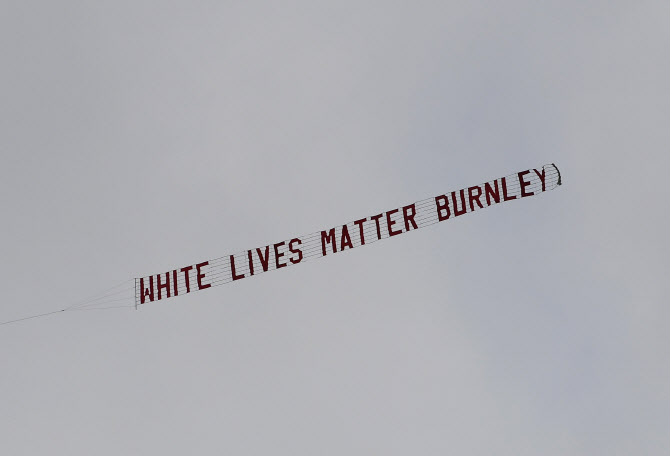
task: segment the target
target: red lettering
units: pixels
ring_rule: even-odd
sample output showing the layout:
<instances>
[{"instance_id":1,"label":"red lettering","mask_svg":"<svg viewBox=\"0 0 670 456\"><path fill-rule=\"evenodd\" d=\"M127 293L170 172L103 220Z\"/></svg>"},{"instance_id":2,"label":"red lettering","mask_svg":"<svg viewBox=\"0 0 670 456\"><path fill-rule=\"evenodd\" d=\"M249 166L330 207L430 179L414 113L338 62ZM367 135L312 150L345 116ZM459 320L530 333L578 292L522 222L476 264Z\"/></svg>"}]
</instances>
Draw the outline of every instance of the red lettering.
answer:
<instances>
[{"instance_id":1,"label":"red lettering","mask_svg":"<svg viewBox=\"0 0 670 456\"><path fill-rule=\"evenodd\" d=\"M482 191L481 187L478 186L468 187L468 193L469 203L471 210L471 211L475 211L473 202L476 202L479 207L483 209L483 206L480 201L479 198L481 197ZM473 195L473 191L476 190L476 195Z\"/></svg>"},{"instance_id":2,"label":"red lettering","mask_svg":"<svg viewBox=\"0 0 670 456\"><path fill-rule=\"evenodd\" d=\"M405 228L406 232L410 230L410 222L414 229L419 229L414 219L416 212L415 204L411 204L403 207L403 215Z\"/></svg>"},{"instance_id":3,"label":"red lettering","mask_svg":"<svg viewBox=\"0 0 670 456\"><path fill-rule=\"evenodd\" d=\"M183 268L180 270L184 273L185 283L186 289L188 294L190 292L190 288L189 271L193 269L193 267L192 266L188 266Z\"/></svg>"},{"instance_id":4,"label":"red lettering","mask_svg":"<svg viewBox=\"0 0 670 456\"><path fill-rule=\"evenodd\" d=\"M450 215L451 215L447 195L440 195L435 197L436 208L437 208L438 221L443 221L449 219ZM446 215L442 215L442 211L446 210Z\"/></svg>"},{"instance_id":5,"label":"red lettering","mask_svg":"<svg viewBox=\"0 0 670 456\"><path fill-rule=\"evenodd\" d=\"M253 276L254 274L254 266L253 262L252 251L248 249L247 254L249 266L250 276Z\"/></svg>"},{"instance_id":6,"label":"red lettering","mask_svg":"<svg viewBox=\"0 0 670 456\"><path fill-rule=\"evenodd\" d=\"M154 300L154 295L153 276L149 276L149 288L144 288L144 279L140 277L140 288L141 292L140 294L141 304L144 304L147 296L152 303Z\"/></svg>"},{"instance_id":7,"label":"red lettering","mask_svg":"<svg viewBox=\"0 0 670 456\"><path fill-rule=\"evenodd\" d=\"M161 275L159 274L156 275L157 290L158 296L158 300L161 300L162 296L162 289L166 289L167 298L171 297L170 290L170 281L169 272L166 272L165 275L166 278L164 283L161 282Z\"/></svg>"},{"instance_id":8,"label":"red lettering","mask_svg":"<svg viewBox=\"0 0 670 456\"><path fill-rule=\"evenodd\" d=\"M467 211L465 200L465 194L464 189L460 189L460 197L462 209L460 210L458 209L458 205L457 205L455 192L451 192L452 201L454 208L454 214L455 216L459 216L465 214Z\"/></svg>"},{"instance_id":9,"label":"red lettering","mask_svg":"<svg viewBox=\"0 0 670 456\"><path fill-rule=\"evenodd\" d=\"M354 220L354 224L358 225L359 229L361 244L361 245L365 245L365 242L363 224L366 220L367 222L367 218L365 218L355 221Z\"/></svg>"},{"instance_id":10,"label":"red lettering","mask_svg":"<svg viewBox=\"0 0 670 456\"><path fill-rule=\"evenodd\" d=\"M383 213L376 215L371 217L371 219L375 221L376 225L378 240L381 239L381 234L379 220L383 215Z\"/></svg>"},{"instance_id":11,"label":"red lettering","mask_svg":"<svg viewBox=\"0 0 670 456\"><path fill-rule=\"evenodd\" d=\"M302 251L299 249L295 249L293 246L294 242L301 246L302 241L298 238L295 238L290 241L289 245L289 249L292 254L298 253L298 258L299 259L295 260L292 258L290 258L291 263L294 264L300 263L303 257Z\"/></svg>"},{"instance_id":12,"label":"red lettering","mask_svg":"<svg viewBox=\"0 0 670 456\"><path fill-rule=\"evenodd\" d=\"M489 183L485 183L485 193L487 205L490 206L491 204L491 196L495 203L500 203L500 196L499 191L498 182L496 179L494 182L494 190Z\"/></svg>"},{"instance_id":13,"label":"red lettering","mask_svg":"<svg viewBox=\"0 0 670 456\"><path fill-rule=\"evenodd\" d=\"M526 191L526 187L530 185L530 182L525 182L524 177L525 175L531 173L529 172L531 171L527 170L518 173L518 178L520 183L521 197L525 197L532 196L535 194L532 192L528 192Z\"/></svg>"},{"instance_id":14,"label":"red lettering","mask_svg":"<svg viewBox=\"0 0 670 456\"><path fill-rule=\"evenodd\" d=\"M391 215L398 212L400 210L398 209L393 209L395 210L388 211L386 214L387 227L389 235L390 236L394 236L400 234L402 234L402 230L396 231L392 231L392 227L396 222L391 220Z\"/></svg>"},{"instance_id":15,"label":"red lettering","mask_svg":"<svg viewBox=\"0 0 670 456\"><path fill-rule=\"evenodd\" d=\"M501 179L503 195L503 201L508 201L516 199L516 196L514 196L508 197L507 193L506 178L504 177L502 178Z\"/></svg>"},{"instance_id":16,"label":"red lettering","mask_svg":"<svg viewBox=\"0 0 670 456\"><path fill-rule=\"evenodd\" d=\"M234 255L230 255L230 262L232 279L233 281L241 279L245 277L245 275L243 274L237 275L235 266L235 262Z\"/></svg>"},{"instance_id":17,"label":"red lettering","mask_svg":"<svg viewBox=\"0 0 670 456\"><path fill-rule=\"evenodd\" d=\"M323 231L321 232L322 254L324 256L326 256L326 242L331 243L332 247L333 253L337 252L335 240L335 228L332 228L329 232Z\"/></svg>"},{"instance_id":18,"label":"red lettering","mask_svg":"<svg viewBox=\"0 0 670 456\"><path fill-rule=\"evenodd\" d=\"M256 250L258 255L264 272L267 272L269 267L269 246L265 246L265 257L263 257L263 255L259 247Z\"/></svg>"},{"instance_id":19,"label":"red lettering","mask_svg":"<svg viewBox=\"0 0 670 456\"><path fill-rule=\"evenodd\" d=\"M341 242L341 251L345 250L346 247L350 248L354 248L353 247L350 236L348 232L348 228L347 225L343 225L342 229Z\"/></svg>"},{"instance_id":20,"label":"red lettering","mask_svg":"<svg viewBox=\"0 0 670 456\"><path fill-rule=\"evenodd\" d=\"M173 270L172 272L173 276L173 290L174 296L178 296L178 289L177 274L177 270Z\"/></svg>"},{"instance_id":21,"label":"red lettering","mask_svg":"<svg viewBox=\"0 0 670 456\"><path fill-rule=\"evenodd\" d=\"M279 243L276 243L272 246L274 247L275 259L276 269L278 269L287 266L287 264L285 263L280 263L279 259L283 256L284 256L284 253L279 253L278 248L284 245L286 243L283 241Z\"/></svg>"},{"instance_id":22,"label":"red lettering","mask_svg":"<svg viewBox=\"0 0 670 456\"><path fill-rule=\"evenodd\" d=\"M197 264L196 265L197 281L198 289L201 290L211 287L211 284L202 284L202 279L205 278L205 273L201 273L201 268L208 265L208 261L207 261Z\"/></svg>"},{"instance_id":23,"label":"red lettering","mask_svg":"<svg viewBox=\"0 0 670 456\"><path fill-rule=\"evenodd\" d=\"M542 173L538 172L538 170L534 169L535 172L541 181L542 189L543 193L546 189L545 184L545 178L546 178L545 174L545 170L546 169L542 168Z\"/></svg>"}]
</instances>

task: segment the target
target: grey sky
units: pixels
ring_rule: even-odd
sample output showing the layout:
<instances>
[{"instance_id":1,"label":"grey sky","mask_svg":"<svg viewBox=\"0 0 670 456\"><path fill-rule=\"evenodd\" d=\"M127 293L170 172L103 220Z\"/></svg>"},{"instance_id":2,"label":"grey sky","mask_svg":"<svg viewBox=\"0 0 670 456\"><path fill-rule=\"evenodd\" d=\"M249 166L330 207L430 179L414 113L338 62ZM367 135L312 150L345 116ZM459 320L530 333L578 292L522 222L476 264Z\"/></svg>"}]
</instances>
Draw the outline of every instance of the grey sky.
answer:
<instances>
[{"instance_id":1,"label":"grey sky","mask_svg":"<svg viewBox=\"0 0 670 456\"><path fill-rule=\"evenodd\" d=\"M670 10L666 2L214 2L7 2L0 7L0 129L2 224L0 285L4 292L0 321L55 310L122 281L329 227L360 216L554 161L562 171L565 185L545 195L511 203L347 253L142 308L70 313L1 327L0 342L2 410L0 417L0 451L11 455L352 454L594 455L661 454L670 446L669 348L667 184L670 105L668 49Z\"/></svg>"}]
</instances>

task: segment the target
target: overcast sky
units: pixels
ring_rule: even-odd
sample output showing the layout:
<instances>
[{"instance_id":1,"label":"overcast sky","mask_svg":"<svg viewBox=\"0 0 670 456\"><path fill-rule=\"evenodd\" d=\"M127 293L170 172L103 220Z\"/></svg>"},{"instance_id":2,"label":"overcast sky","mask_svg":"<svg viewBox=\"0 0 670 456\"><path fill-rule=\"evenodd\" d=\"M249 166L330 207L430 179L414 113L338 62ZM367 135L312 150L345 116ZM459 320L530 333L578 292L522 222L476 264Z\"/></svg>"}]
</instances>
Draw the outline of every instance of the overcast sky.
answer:
<instances>
[{"instance_id":1,"label":"overcast sky","mask_svg":"<svg viewBox=\"0 0 670 456\"><path fill-rule=\"evenodd\" d=\"M493 2L282 2L8 1L0 5L0 197L2 201L0 284L3 292L0 321L53 311L126 280L316 231L441 193L555 161L565 185L543 195L509 203L343 254L140 308L64 313L0 327L0 453L11 455L433 455L573 455L664 454L670 446L669 220L667 183L670 105L669 4L663 1Z\"/></svg>"}]
</instances>

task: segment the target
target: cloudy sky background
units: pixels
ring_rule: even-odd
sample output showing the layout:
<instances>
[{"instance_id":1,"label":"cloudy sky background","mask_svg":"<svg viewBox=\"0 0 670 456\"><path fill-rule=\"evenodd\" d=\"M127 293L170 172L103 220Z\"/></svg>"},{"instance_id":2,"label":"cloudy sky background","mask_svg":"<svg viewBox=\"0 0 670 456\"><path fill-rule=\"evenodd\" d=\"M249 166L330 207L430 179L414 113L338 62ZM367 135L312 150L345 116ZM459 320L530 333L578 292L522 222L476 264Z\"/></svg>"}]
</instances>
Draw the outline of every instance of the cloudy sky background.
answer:
<instances>
[{"instance_id":1,"label":"cloudy sky background","mask_svg":"<svg viewBox=\"0 0 670 456\"><path fill-rule=\"evenodd\" d=\"M554 161L561 169L565 185L544 195L490 209L344 254L141 308L69 313L0 327L0 448L3 454L134 455L233 454L535 455L662 454L670 446L669 287L668 145L670 112L668 2L280 2L79 2L9 1L0 6L0 75L1 321L56 310L125 280L315 231L441 193Z\"/></svg>"}]
</instances>

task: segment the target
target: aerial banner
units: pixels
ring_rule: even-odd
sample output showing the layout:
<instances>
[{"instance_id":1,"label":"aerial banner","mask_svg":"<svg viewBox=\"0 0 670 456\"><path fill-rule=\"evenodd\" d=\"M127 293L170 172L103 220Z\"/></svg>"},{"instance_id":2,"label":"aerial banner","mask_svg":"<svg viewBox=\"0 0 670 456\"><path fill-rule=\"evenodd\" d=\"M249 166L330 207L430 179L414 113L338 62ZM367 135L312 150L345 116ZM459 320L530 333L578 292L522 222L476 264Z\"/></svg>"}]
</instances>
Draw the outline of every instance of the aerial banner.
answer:
<instances>
[{"instance_id":1,"label":"aerial banner","mask_svg":"<svg viewBox=\"0 0 670 456\"><path fill-rule=\"evenodd\" d=\"M553 163L542 167L529 169L481 184L449 192L386 211L360 218L345 224L319 231L208 260L175 268L169 271L135 279L135 306L179 296L238 280L246 279L259 274L299 264L396 236L444 221L500 203L530 197L555 188L561 184L561 173Z\"/></svg>"}]
</instances>

